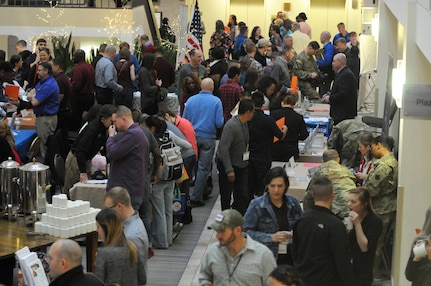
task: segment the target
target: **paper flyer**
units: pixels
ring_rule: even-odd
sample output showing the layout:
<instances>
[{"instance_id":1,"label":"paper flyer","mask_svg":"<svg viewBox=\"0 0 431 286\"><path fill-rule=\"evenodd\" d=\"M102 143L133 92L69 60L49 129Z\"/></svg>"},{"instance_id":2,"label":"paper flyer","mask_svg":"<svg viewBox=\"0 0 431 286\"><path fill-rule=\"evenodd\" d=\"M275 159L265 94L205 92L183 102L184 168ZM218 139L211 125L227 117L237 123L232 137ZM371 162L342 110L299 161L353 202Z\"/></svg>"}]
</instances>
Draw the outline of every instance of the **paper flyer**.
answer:
<instances>
[{"instance_id":1,"label":"paper flyer","mask_svg":"<svg viewBox=\"0 0 431 286\"><path fill-rule=\"evenodd\" d=\"M48 280L45 273L42 263L35 252L31 252L27 246L15 252L18 259L24 279L25 285L30 286L48 286L49 284Z\"/></svg>"}]
</instances>

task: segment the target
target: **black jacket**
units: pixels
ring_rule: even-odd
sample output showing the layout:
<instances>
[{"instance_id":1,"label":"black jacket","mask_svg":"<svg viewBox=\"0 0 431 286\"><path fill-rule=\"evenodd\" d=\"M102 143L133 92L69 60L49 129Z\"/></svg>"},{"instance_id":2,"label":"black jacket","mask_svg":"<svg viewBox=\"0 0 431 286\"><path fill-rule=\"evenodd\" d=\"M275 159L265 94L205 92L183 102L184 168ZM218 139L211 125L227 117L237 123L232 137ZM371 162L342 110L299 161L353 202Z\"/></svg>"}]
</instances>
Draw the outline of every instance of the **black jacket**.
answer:
<instances>
[{"instance_id":1,"label":"black jacket","mask_svg":"<svg viewBox=\"0 0 431 286\"><path fill-rule=\"evenodd\" d=\"M293 226L293 236L292 253L294 260L294 264L304 282L304 285L335 286L348 286L352 285L351 279L353 274L348 252L346 228L339 218L337 217L327 208L315 205L309 210L305 211Z\"/></svg>"},{"instance_id":2,"label":"black jacket","mask_svg":"<svg viewBox=\"0 0 431 286\"><path fill-rule=\"evenodd\" d=\"M413 261L414 255L412 250L405 270L405 275L407 279L412 282L412 286L420 286L431 285L431 261L426 257L417 262ZM425 236L423 237L419 237L414 240L416 245L417 240L421 239L425 240L428 238Z\"/></svg>"},{"instance_id":3,"label":"black jacket","mask_svg":"<svg viewBox=\"0 0 431 286\"><path fill-rule=\"evenodd\" d=\"M358 90L356 81L356 77L350 69L350 68L346 66L337 74L336 74L331 92L330 99L330 114L331 118L335 121L341 121L345 119L354 119L357 115L357 99L358 95L357 92Z\"/></svg>"},{"instance_id":4,"label":"black jacket","mask_svg":"<svg viewBox=\"0 0 431 286\"><path fill-rule=\"evenodd\" d=\"M305 122L303 116L294 111L293 108L285 107L271 112L271 115L276 121L284 117L285 119L285 123L288 128L287 134L284 139L273 144L272 149L272 161L288 161L290 157L294 156L295 160L299 158L298 140L305 140L309 134L307 130Z\"/></svg>"},{"instance_id":5,"label":"black jacket","mask_svg":"<svg viewBox=\"0 0 431 286\"><path fill-rule=\"evenodd\" d=\"M105 285L95 276L90 274L84 274L83 271L83 267L80 265L61 275L54 280L50 283L50 286L101 286Z\"/></svg>"},{"instance_id":6,"label":"black jacket","mask_svg":"<svg viewBox=\"0 0 431 286\"><path fill-rule=\"evenodd\" d=\"M86 173L86 162L91 159L99 152L100 148L105 146L107 138L107 129L100 120L100 118L96 118L89 123L81 132L78 136L71 149L74 155L76 156L79 168L81 173Z\"/></svg>"}]
</instances>

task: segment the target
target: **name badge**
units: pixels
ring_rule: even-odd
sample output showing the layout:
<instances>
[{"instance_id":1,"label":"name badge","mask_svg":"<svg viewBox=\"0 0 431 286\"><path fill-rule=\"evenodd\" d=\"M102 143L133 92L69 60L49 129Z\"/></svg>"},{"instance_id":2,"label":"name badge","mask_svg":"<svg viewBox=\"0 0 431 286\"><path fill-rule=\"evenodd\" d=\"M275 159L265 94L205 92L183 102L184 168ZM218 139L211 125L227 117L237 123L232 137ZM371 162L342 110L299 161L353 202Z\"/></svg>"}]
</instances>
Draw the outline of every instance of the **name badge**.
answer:
<instances>
[{"instance_id":1,"label":"name badge","mask_svg":"<svg viewBox=\"0 0 431 286\"><path fill-rule=\"evenodd\" d=\"M279 242L278 253L279 254L287 254L287 242L281 242L280 244Z\"/></svg>"},{"instance_id":2,"label":"name badge","mask_svg":"<svg viewBox=\"0 0 431 286\"><path fill-rule=\"evenodd\" d=\"M243 161L248 161L249 160L250 152L249 151L245 151L243 154Z\"/></svg>"}]
</instances>

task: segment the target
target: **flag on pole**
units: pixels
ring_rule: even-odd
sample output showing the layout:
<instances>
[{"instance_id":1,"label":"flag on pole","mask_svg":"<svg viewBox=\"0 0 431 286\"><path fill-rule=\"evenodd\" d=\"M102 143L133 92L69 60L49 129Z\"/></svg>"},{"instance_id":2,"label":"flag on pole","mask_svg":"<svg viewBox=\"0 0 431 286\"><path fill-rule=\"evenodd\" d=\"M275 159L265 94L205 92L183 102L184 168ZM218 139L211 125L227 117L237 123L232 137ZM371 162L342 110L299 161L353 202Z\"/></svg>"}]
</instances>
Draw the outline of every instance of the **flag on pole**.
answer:
<instances>
[{"instance_id":1,"label":"flag on pole","mask_svg":"<svg viewBox=\"0 0 431 286\"><path fill-rule=\"evenodd\" d=\"M190 58L188 52L190 50L195 49L199 50L203 53L202 42L202 29L200 13L198 2L198 0L197 0L192 8L192 16L190 24L187 42L186 46L187 50L187 52L185 56L186 57L186 61L189 62Z\"/></svg>"},{"instance_id":2,"label":"flag on pole","mask_svg":"<svg viewBox=\"0 0 431 286\"><path fill-rule=\"evenodd\" d=\"M190 58L188 52L193 49L199 50L203 53L202 42L202 28L199 8L198 1L196 0L195 4L192 7L191 19L189 27L185 41L180 40L178 50L179 48L176 67L178 68L181 65L190 62Z\"/></svg>"},{"instance_id":3,"label":"flag on pole","mask_svg":"<svg viewBox=\"0 0 431 286\"><path fill-rule=\"evenodd\" d=\"M200 47L201 50L202 48L202 30L200 12L198 2L198 0L196 0L196 2L194 8L192 19L191 18L190 30L189 30L193 36L197 39L196 45Z\"/></svg>"}]
</instances>

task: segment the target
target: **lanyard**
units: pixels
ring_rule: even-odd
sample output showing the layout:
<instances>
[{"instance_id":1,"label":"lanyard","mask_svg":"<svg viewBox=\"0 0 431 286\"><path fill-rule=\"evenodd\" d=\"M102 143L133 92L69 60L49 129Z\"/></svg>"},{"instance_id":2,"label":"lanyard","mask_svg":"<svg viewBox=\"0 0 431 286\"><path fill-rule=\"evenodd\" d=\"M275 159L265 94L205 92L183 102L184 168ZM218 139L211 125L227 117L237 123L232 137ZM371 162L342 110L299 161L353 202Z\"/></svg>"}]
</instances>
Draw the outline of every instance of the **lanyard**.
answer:
<instances>
[{"instance_id":1,"label":"lanyard","mask_svg":"<svg viewBox=\"0 0 431 286\"><path fill-rule=\"evenodd\" d=\"M246 150L245 151L247 152L249 147L247 135L248 135L247 124L248 123L242 123L238 117L239 116L234 117L240 122L243 135L244 143L246 147Z\"/></svg>"},{"instance_id":2,"label":"lanyard","mask_svg":"<svg viewBox=\"0 0 431 286\"><path fill-rule=\"evenodd\" d=\"M226 255L225 253L225 259L227 271L229 275L229 283L231 283L231 280L240 262L242 258L243 254L241 254L238 261L234 267L231 273L229 267L229 263L228 259L229 260Z\"/></svg>"}]
</instances>

